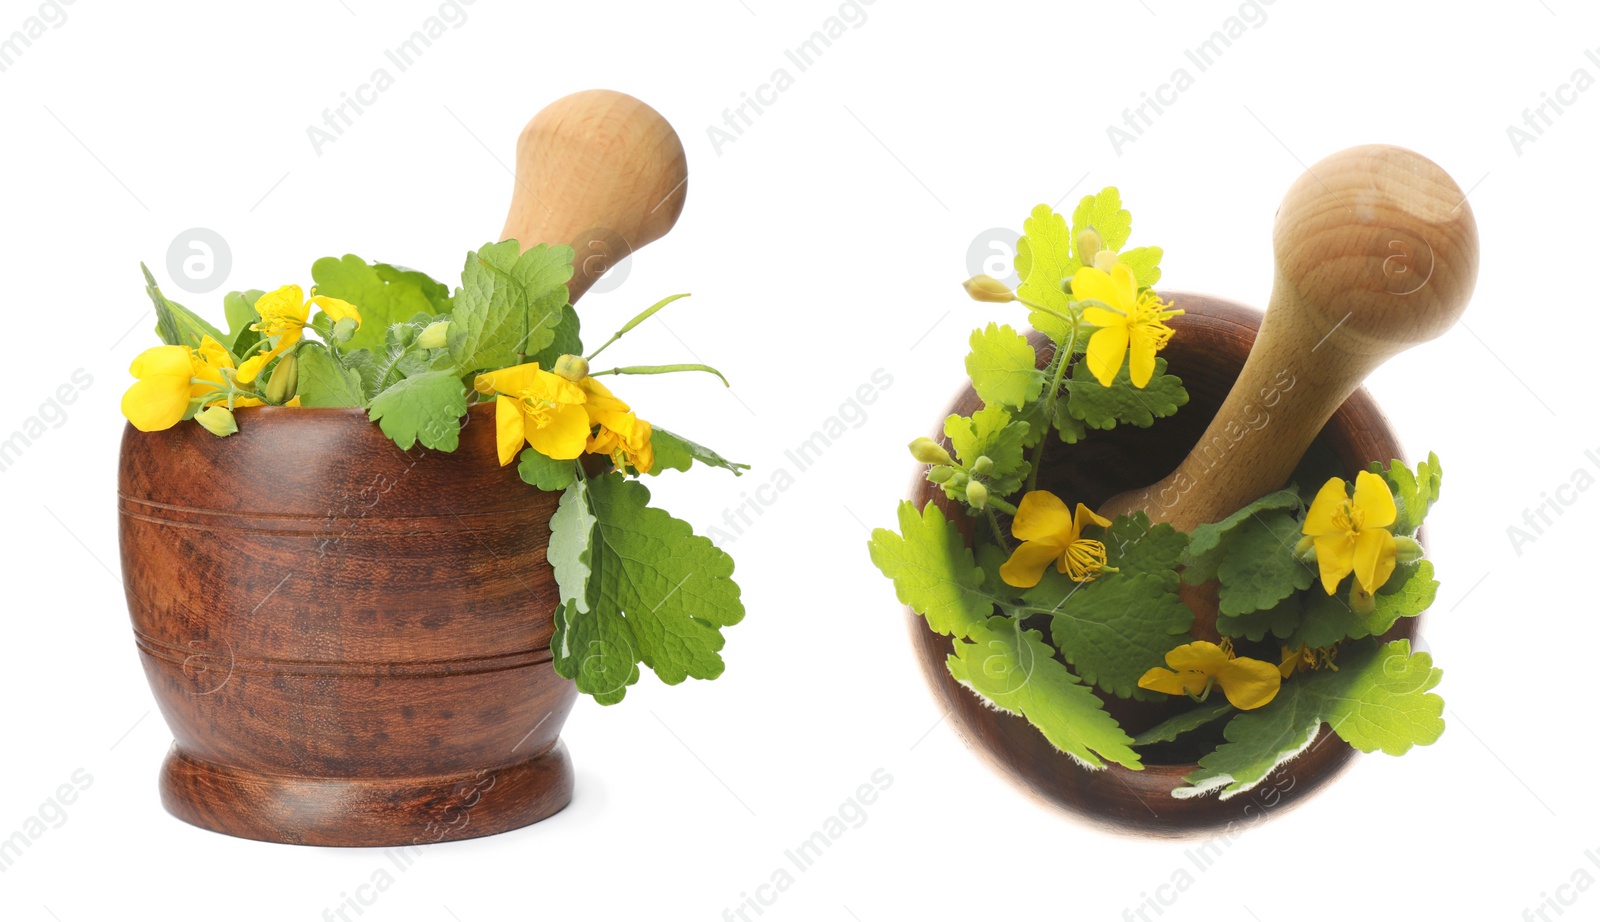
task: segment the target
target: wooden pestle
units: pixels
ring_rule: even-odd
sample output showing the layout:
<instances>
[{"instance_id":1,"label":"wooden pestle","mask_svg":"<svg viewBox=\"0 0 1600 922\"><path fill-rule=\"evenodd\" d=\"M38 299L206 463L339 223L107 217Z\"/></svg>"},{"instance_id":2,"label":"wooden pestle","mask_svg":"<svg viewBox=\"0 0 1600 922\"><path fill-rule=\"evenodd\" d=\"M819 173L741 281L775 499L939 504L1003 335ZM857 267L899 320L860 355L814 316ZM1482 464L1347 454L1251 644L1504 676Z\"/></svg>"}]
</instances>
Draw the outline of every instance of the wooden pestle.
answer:
<instances>
[{"instance_id":1,"label":"wooden pestle","mask_svg":"<svg viewBox=\"0 0 1600 922\"><path fill-rule=\"evenodd\" d=\"M1260 496L1282 487L1324 424L1373 369L1393 355L1442 334L1462 315L1477 276L1478 246L1474 214L1458 186L1439 166L1411 150L1370 144L1334 153L1305 172L1289 189L1279 209L1274 227L1275 283L1259 333L1239 377L1199 444L1231 445L1219 462L1191 452L1173 473L1157 484L1113 496L1100 510L1107 516L1144 509L1154 521L1166 521L1183 531L1224 518ZM1276 389L1284 393L1265 424L1259 423L1260 395ZM1260 427L1235 437L1246 418Z\"/></svg>"},{"instance_id":2,"label":"wooden pestle","mask_svg":"<svg viewBox=\"0 0 1600 922\"><path fill-rule=\"evenodd\" d=\"M546 106L525 126L518 140L514 190L501 239L517 239L524 250L538 244L570 244L576 252L574 274L567 286L574 304L601 275L633 251L663 236L674 226L686 199L687 168L683 147L673 128L658 112L634 97L610 90L590 90L569 95Z\"/></svg>"},{"instance_id":3,"label":"wooden pestle","mask_svg":"<svg viewBox=\"0 0 1600 922\"><path fill-rule=\"evenodd\" d=\"M1156 522L1165 521L1183 531L1224 518L1253 500L1285 485L1306 450L1336 410L1376 366L1408 347L1435 338L1453 325L1466 308L1477 276L1478 248L1475 220L1463 192L1445 171L1417 153L1393 146L1366 145L1337 152L1308 169L1289 189L1278 211L1274 229L1275 282L1261 328L1238 379L1198 446L1229 446L1220 458L1192 451L1172 474L1154 485L1113 496L1099 511L1109 517L1142 509ZM1215 641L1216 588L1211 584L1183 587L1180 594L1196 612L1195 638ZM1261 424L1261 395L1277 390L1282 396Z\"/></svg>"}]
</instances>

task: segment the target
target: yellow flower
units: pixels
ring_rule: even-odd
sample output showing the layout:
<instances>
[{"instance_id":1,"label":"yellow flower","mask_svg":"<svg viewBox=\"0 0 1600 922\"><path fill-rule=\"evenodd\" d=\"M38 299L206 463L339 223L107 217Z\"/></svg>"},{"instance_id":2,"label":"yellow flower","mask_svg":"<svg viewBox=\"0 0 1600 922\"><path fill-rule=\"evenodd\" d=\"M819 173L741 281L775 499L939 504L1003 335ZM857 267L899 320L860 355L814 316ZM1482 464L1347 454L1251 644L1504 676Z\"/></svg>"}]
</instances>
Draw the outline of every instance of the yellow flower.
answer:
<instances>
[{"instance_id":1,"label":"yellow flower","mask_svg":"<svg viewBox=\"0 0 1600 922\"><path fill-rule=\"evenodd\" d=\"M1129 357L1130 378L1135 387L1144 388L1154 374L1156 353L1163 347L1174 332L1164 321L1184 313L1180 310L1168 310L1170 304L1162 301L1153 291L1140 292L1133 269L1119 262L1108 272L1092 267L1079 268L1070 282L1075 300L1101 302L1085 306L1083 317L1087 323L1099 328L1090 337L1085 356L1090 371L1102 386L1110 387L1126 353Z\"/></svg>"},{"instance_id":2,"label":"yellow flower","mask_svg":"<svg viewBox=\"0 0 1600 922\"><path fill-rule=\"evenodd\" d=\"M630 465L642 473L648 473L653 466L654 455L651 443L652 429L648 422L638 418L626 403L617 398L603 385L591 377L585 376L577 382L586 395L584 407L591 425L600 427L587 444L587 450L592 453L610 455L618 468Z\"/></svg>"},{"instance_id":3,"label":"yellow flower","mask_svg":"<svg viewBox=\"0 0 1600 922\"><path fill-rule=\"evenodd\" d=\"M268 343L269 351L250 357L239 366L238 380L242 383L250 383L271 360L295 345L301 338L311 305L316 305L335 323L347 318L359 325L362 319L357 308L347 302L330 297L313 294L309 300L305 299L300 286L291 284L259 296L255 308L261 319L250 328L260 333Z\"/></svg>"},{"instance_id":4,"label":"yellow flower","mask_svg":"<svg viewBox=\"0 0 1600 922\"><path fill-rule=\"evenodd\" d=\"M1302 645L1297 649L1292 651L1286 646L1281 647L1283 657L1279 667L1281 678L1289 678L1293 673L1309 669L1339 671L1334 662L1338 649L1336 645L1322 648L1312 648Z\"/></svg>"},{"instance_id":5,"label":"yellow flower","mask_svg":"<svg viewBox=\"0 0 1600 922\"><path fill-rule=\"evenodd\" d=\"M120 405L124 415L139 431L158 431L172 427L186 416L192 401L212 395L202 406L227 403L228 382L223 370L234 369L233 358L227 349L207 334L198 349L177 345L162 345L145 350L130 364L130 372L137 380L124 395ZM233 407L261 405L261 400L235 395Z\"/></svg>"},{"instance_id":6,"label":"yellow flower","mask_svg":"<svg viewBox=\"0 0 1600 922\"><path fill-rule=\"evenodd\" d=\"M1168 694L1204 698L1213 686L1220 686L1230 704L1242 710L1250 710L1266 705L1277 695L1282 679L1279 667L1271 663L1244 657L1234 657L1230 646L1200 640L1175 647L1164 657L1169 668L1153 667L1142 676L1138 684L1142 688Z\"/></svg>"},{"instance_id":7,"label":"yellow flower","mask_svg":"<svg viewBox=\"0 0 1600 922\"><path fill-rule=\"evenodd\" d=\"M1032 491L1023 496L1012 524L1012 535L1023 542L1000 569L1000 576L1006 584L1020 588L1029 588L1038 584L1046 568L1054 561L1057 570L1076 582L1090 582L1106 565L1106 549L1100 541L1082 538L1082 531L1089 522L1106 528L1112 523L1079 502L1074 513L1069 513L1066 503L1047 491Z\"/></svg>"},{"instance_id":8,"label":"yellow flower","mask_svg":"<svg viewBox=\"0 0 1600 922\"><path fill-rule=\"evenodd\" d=\"M496 423L499 461L503 467L515 458L525 443L551 459L574 460L582 454L589 440L591 424L584 407L588 395L578 384L540 368L537 362L477 375L474 388L481 393L496 394Z\"/></svg>"},{"instance_id":9,"label":"yellow flower","mask_svg":"<svg viewBox=\"0 0 1600 922\"><path fill-rule=\"evenodd\" d=\"M1354 572L1359 589L1370 596L1388 580L1396 565L1396 539L1388 529L1397 519L1397 511L1391 491L1382 477L1363 470L1356 477L1353 498L1347 494L1347 483L1338 477L1330 478L1319 491L1306 515L1301 532L1314 544L1322 583L1326 593L1332 596L1343 577Z\"/></svg>"}]
</instances>

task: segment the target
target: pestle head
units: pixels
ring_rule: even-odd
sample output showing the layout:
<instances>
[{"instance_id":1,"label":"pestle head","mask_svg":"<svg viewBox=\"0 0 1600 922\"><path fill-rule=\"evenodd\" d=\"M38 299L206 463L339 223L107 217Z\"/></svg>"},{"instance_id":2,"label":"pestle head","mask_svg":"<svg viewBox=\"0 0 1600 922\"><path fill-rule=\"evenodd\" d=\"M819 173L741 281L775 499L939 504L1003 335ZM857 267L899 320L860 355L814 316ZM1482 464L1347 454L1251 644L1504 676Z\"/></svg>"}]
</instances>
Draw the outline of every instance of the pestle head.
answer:
<instances>
[{"instance_id":1,"label":"pestle head","mask_svg":"<svg viewBox=\"0 0 1600 922\"><path fill-rule=\"evenodd\" d=\"M1478 264L1478 244L1474 216L1462 190L1441 167L1412 150L1386 145L1367 145L1342 150L1316 163L1291 185L1278 211L1273 235L1278 286L1272 300L1272 311L1292 311L1319 343L1323 337L1343 352L1383 358L1444 333L1464 312L1475 284Z\"/></svg>"},{"instance_id":2,"label":"pestle head","mask_svg":"<svg viewBox=\"0 0 1600 922\"><path fill-rule=\"evenodd\" d=\"M564 97L546 106L530 120L519 136L512 199L501 239L517 239L524 250L538 244L569 244L575 249L574 274L567 287L574 302L606 271L633 251L667 234L681 213L686 196L687 164L681 141L667 120L647 104L627 94L608 90L588 90Z\"/></svg>"}]
</instances>

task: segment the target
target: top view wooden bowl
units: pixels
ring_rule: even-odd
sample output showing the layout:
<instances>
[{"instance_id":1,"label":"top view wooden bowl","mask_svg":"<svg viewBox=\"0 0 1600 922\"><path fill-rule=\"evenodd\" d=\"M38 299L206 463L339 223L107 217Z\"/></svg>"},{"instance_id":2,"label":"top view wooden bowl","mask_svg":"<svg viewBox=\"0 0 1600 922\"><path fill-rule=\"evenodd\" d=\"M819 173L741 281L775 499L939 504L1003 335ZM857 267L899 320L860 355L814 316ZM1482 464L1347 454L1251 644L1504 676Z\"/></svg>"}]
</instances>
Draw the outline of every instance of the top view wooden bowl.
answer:
<instances>
[{"instance_id":1,"label":"top view wooden bowl","mask_svg":"<svg viewBox=\"0 0 1600 922\"><path fill-rule=\"evenodd\" d=\"M1444 170L1420 155L1401 148L1371 144L1341 151L1312 166L1290 187L1273 225L1275 283L1266 315L1224 300L1191 294L1162 293L1182 310L1163 356L1190 394L1189 404L1146 430L1125 426L1046 452L1038 487L1090 505L1107 518L1139 510L1184 532L1224 518L1255 499L1284 486L1313 443L1333 455L1347 480L1371 463L1407 458L1386 420L1360 384L1380 363L1447 330L1465 309L1477 277L1478 247L1475 219L1463 193ZM1311 747L1252 790L1224 801L1215 794L1180 800L1171 796L1198 756L1175 743L1147 751L1142 772L1114 766L1091 772L1059 752L1024 719L993 709L951 678L945 664L952 644L913 615L912 632L922 670L966 740L1021 787L1109 829L1175 836L1272 815L1328 783L1355 753L1324 726ZM1151 704L1102 696L1125 730L1135 735L1175 712L1177 699ZM1215 584L1184 588L1181 596L1194 612L1193 638L1217 641ZM971 537L970 518L919 475L910 497L919 509L932 500ZM983 405L969 385L945 413L969 415ZM1385 638L1414 637L1418 619L1402 619ZM1031 338L1042 368L1051 344L1036 332ZM1197 732L1218 734L1221 724Z\"/></svg>"}]
</instances>

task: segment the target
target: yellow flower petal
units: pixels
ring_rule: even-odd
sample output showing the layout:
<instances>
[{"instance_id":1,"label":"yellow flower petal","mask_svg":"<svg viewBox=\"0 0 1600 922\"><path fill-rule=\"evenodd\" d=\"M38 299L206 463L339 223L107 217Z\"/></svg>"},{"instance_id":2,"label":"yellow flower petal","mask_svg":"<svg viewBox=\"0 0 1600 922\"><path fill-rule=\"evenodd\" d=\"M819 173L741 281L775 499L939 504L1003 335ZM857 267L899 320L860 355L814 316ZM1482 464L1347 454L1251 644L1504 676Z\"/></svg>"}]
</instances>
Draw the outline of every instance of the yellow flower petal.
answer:
<instances>
[{"instance_id":1,"label":"yellow flower petal","mask_svg":"<svg viewBox=\"0 0 1600 922\"><path fill-rule=\"evenodd\" d=\"M1158 667L1152 667L1138 681L1139 687L1171 695L1198 695L1204 690L1209 677L1202 673L1190 672L1182 674Z\"/></svg>"},{"instance_id":2,"label":"yellow flower petal","mask_svg":"<svg viewBox=\"0 0 1600 922\"><path fill-rule=\"evenodd\" d=\"M522 406L518 400L503 395L496 398L496 430L498 457L501 467L508 464L520 453L525 441L525 427Z\"/></svg>"},{"instance_id":3,"label":"yellow flower petal","mask_svg":"<svg viewBox=\"0 0 1600 922\"><path fill-rule=\"evenodd\" d=\"M1125 324L1102 327L1091 335L1084 358L1091 373L1102 386L1110 387L1122 365L1129 343L1129 331Z\"/></svg>"},{"instance_id":4,"label":"yellow flower petal","mask_svg":"<svg viewBox=\"0 0 1600 922\"><path fill-rule=\"evenodd\" d=\"M1364 528L1385 528L1393 524L1398 516L1392 493L1384 478L1369 471L1361 471L1356 475L1353 504L1362 512L1363 518L1362 523Z\"/></svg>"},{"instance_id":5,"label":"yellow flower petal","mask_svg":"<svg viewBox=\"0 0 1600 922\"><path fill-rule=\"evenodd\" d=\"M1282 679L1279 666L1266 662L1249 658L1240 657L1230 660L1217 676L1217 683L1222 689L1229 703L1241 710L1251 710L1269 703L1279 691Z\"/></svg>"},{"instance_id":6,"label":"yellow flower petal","mask_svg":"<svg viewBox=\"0 0 1600 922\"><path fill-rule=\"evenodd\" d=\"M1206 641L1195 641L1190 643L1179 645L1165 655L1165 661L1173 670L1202 672L1208 675L1215 675L1226 665L1229 659L1226 652L1219 645Z\"/></svg>"},{"instance_id":7,"label":"yellow flower petal","mask_svg":"<svg viewBox=\"0 0 1600 922\"><path fill-rule=\"evenodd\" d=\"M121 412L137 430L148 432L168 429L183 419L190 401L188 377L186 373L182 378L168 375L153 375L135 382L125 393L121 402Z\"/></svg>"},{"instance_id":8,"label":"yellow flower petal","mask_svg":"<svg viewBox=\"0 0 1600 922\"><path fill-rule=\"evenodd\" d=\"M1094 524L1103 528L1111 527L1111 521L1099 515L1080 502L1076 505L1072 526L1072 536L1076 538L1088 524Z\"/></svg>"},{"instance_id":9,"label":"yellow flower petal","mask_svg":"<svg viewBox=\"0 0 1600 922\"><path fill-rule=\"evenodd\" d=\"M1138 286L1136 276L1131 267L1118 261L1110 272L1110 278L1115 299L1107 299L1111 304L1119 309L1126 310L1126 306L1132 305L1136 301Z\"/></svg>"},{"instance_id":10,"label":"yellow flower petal","mask_svg":"<svg viewBox=\"0 0 1600 922\"><path fill-rule=\"evenodd\" d=\"M1354 543L1353 567L1358 583L1369 594L1374 593L1387 581L1395 568L1396 544L1394 536L1384 528L1364 528L1357 536Z\"/></svg>"},{"instance_id":11,"label":"yellow flower petal","mask_svg":"<svg viewBox=\"0 0 1600 922\"><path fill-rule=\"evenodd\" d=\"M1129 340L1129 363L1131 383L1137 388L1145 388L1153 376L1156 365L1156 355L1161 340L1141 326L1131 330Z\"/></svg>"},{"instance_id":12,"label":"yellow flower petal","mask_svg":"<svg viewBox=\"0 0 1600 922\"><path fill-rule=\"evenodd\" d=\"M1091 300L1100 301L1113 308L1122 308L1117 299L1117 288L1110 274L1092 267L1086 266L1079 269L1074 275L1070 284L1073 298L1080 301Z\"/></svg>"},{"instance_id":13,"label":"yellow flower petal","mask_svg":"<svg viewBox=\"0 0 1600 922\"><path fill-rule=\"evenodd\" d=\"M1025 541L1048 541L1059 549L1070 543L1073 527L1073 519L1066 504L1055 495L1047 491L1034 490L1027 493L1019 503L1011 528L1014 538Z\"/></svg>"},{"instance_id":14,"label":"yellow flower petal","mask_svg":"<svg viewBox=\"0 0 1600 922\"><path fill-rule=\"evenodd\" d=\"M575 459L581 455L589 439L590 427L588 418L581 405L571 404L558 404L547 411L543 425L537 428L527 427L526 434L528 443L547 457L557 460Z\"/></svg>"},{"instance_id":15,"label":"yellow flower petal","mask_svg":"<svg viewBox=\"0 0 1600 922\"><path fill-rule=\"evenodd\" d=\"M318 307L335 323L347 318L353 320L358 326L362 321L359 311L353 304L330 296L315 295L310 298L310 303Z\"/></svg>"},{"instance_id":16,"label":"yellow flower petal","mask_svg":"<svg viewBox=\"0 0 1600 922\"><path fill-rule=\"evenodd\" d=\"M239 365L236 378L239 383L246 384L253 382L259 374L262 369L273 356L269 353L260 353L249 358Z\"/></svg>"},{"instance_id":17,"label":"yellow flower petal","mask_svg":"<svg viewBox=\"0 0 1600 922\"><path fill-rule=\"evenodd\" d=\"M164 345L146 349L137 356L130 365L130 372L135 378L142 379L155 376L182 377L186 381L190 377L192 364L189 350L185 346L173 345Z\"/></svg>"},{"instance_id":18,"label":"yellow flower petal","mask_svg":"<svg viewBox=\"0 0 1600 922\"><path fill-rule=\"evenodd\" d=\"M1334 518L1348 498L1346 482L1337 477L1331 477L1321 488L1314 499L1303 522L1302 533L1306 535L1322 535L1343 531L1334 523Z\"/></svg>"},{"instance_id":19,"label":"yellow flower petal","mask_svg":"<svg viewBox=\"0 0 1600 922\"><path fill-rule=\"evenodd\" d=\"M1126 326L1127 320L1125 315L1100 307L1090 305L1083 308L1083 318L1087 324L1098 327Z\"/></svg>"},{"instance_id":20,"label":"yellow flower petal","mask_svg":"<svg viewBox=\"0 0 1600 922\"><path fill-rule=\"evenodd\" d=\"M1340 580L1352 571L1356 540L1344 533L1340 532L1315 536L1314 541L1322 584L1327 594L1333 595Z\"/></svg>"},{"instance_id":21,"label":"yellow flower petal","mask_svg":"<svg viewBox=\"0 0 1600 922\"><path fill-rule=\"evenodd\" d=\"M253 329L264 332L275 332L275 327L290 324L305 324L308 312L302 289L297 285L291 284L261 295L254 306L262 321L253 325Z\"/></svg>"},{"instance_id":22,"label":"yellow flower petal","mask_svg":"<svg viewBox=\"0 0 1600 922\"><path fill-rule=\"evenodd\" d=\"M1062 549L1056 545L1033 541L1025 541L1013 552L1011 556L999 569L1000 578L1008 585L1019 588L1031 588L1038 584L1045 570L1058 559Z\"/></svg>"}]
</instances>

